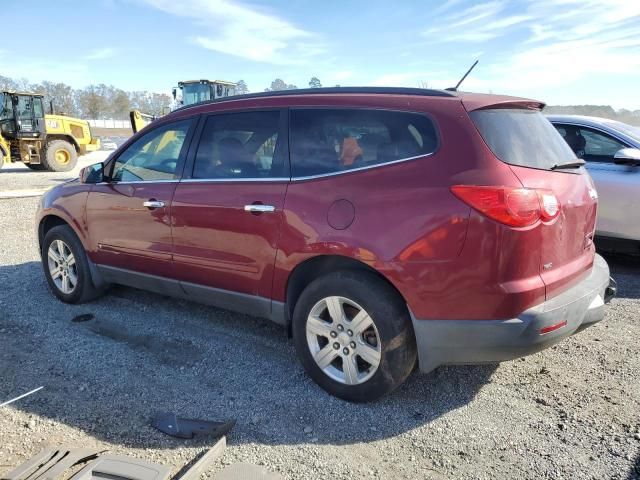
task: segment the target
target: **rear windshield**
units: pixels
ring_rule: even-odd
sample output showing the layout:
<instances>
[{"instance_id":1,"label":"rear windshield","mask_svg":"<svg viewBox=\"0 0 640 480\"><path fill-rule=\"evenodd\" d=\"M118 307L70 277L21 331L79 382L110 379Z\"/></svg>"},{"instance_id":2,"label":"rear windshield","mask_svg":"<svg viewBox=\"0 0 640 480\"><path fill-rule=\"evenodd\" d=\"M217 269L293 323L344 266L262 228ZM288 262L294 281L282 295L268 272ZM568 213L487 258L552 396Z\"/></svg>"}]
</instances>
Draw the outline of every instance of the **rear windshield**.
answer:
<instances>
[{"instance_id":1,"label":"rear windshield","mask_svg":"<svg viewBox=\"0 0 640 480\"><path fill-rule=\"evenodd\" d=\"M552 125L539 111L519 109L490 109L488 110L478 110L470 112L470 116L482 136L494 154L501 160L509 164L540 169L550 169L556 164L570 162L576 158L575 154Z\"/></svg>"}]
</instances>

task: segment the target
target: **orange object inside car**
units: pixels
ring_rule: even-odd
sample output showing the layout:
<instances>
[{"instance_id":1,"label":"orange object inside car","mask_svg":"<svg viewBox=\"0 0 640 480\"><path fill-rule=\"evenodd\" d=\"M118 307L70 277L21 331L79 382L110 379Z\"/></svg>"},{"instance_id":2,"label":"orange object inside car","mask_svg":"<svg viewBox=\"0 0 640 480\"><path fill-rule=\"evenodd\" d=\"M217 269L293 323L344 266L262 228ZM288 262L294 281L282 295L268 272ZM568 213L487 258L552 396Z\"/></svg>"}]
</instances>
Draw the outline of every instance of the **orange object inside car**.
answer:
<instances>
[{"instance_id":1,"label":"orange object inside car","mask_svg":"<svg viewBox=\"0 0 640 480\"><path fill-rule=\"evenodd\" d=\"M344 139L341 148L340 161L342 166L348 166L352 165L357 158L363 154L363 150L359 145L357 139L350 137Z\"/></svg>"}]
</instances>

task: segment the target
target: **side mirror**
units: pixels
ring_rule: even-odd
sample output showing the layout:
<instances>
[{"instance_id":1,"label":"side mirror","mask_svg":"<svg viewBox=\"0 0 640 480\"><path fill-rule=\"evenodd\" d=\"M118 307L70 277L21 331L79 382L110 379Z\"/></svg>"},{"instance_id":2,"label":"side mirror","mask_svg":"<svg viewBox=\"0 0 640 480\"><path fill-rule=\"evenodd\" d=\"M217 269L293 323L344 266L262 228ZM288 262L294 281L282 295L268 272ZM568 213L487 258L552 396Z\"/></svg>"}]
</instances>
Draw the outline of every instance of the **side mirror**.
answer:
<instances>
[{"instance_id":1,"label":"side mirror","mask_svg":"<svg viewBox=\"0 0 640 480\"><path fill-rule=\"evenodd\" d=\"M616 152L614 156L614 163L619 164L634 166L640 165L640 149L632 148L623 148Z\"/></svg>"},{"instance_id":2,"label":"side mirror","mask_svg":"<svg viewBox=\"0 0 640 480\"><path fill-rule=\"evenodd\" d=\"M88 166L81 169L79 175L80 182L86 184L95 184L104 181L104 167L103 163L100 163Z\"/></svg>"}]
</instances>

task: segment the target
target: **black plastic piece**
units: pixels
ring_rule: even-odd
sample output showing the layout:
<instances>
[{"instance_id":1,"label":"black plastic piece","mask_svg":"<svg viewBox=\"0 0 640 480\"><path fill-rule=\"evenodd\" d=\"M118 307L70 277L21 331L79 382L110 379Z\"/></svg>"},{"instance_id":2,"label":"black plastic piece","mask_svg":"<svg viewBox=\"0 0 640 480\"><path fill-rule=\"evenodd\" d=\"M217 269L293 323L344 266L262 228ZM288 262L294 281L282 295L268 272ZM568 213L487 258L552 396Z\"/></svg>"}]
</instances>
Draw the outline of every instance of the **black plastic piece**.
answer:
<instances>
[{"instance_id":1,"label":"black plastic piece","mask_svg":"<svg viewBox=\"0 0 640 480\"><path fill-rule=\"evenodd\" d=\"M224 422L218 422L178 417L175 413L164 413L156 415L152 420L152 426L164 433L178 438L189 439L195 436L207 436L220 437L227 434L236 424L235 419Z\"/></svg>"},{"instance_id":2,"label":"black plastic piece","mask_svg":"<svg viewBox=\"0 0 640 480\"><path fill-rule=\"evenodd\" d=\"M617 283L611 276L610 279L609 284L605 290L604 302L605 304L610 302L617 294Z\"/></svg>"}]
</instances>

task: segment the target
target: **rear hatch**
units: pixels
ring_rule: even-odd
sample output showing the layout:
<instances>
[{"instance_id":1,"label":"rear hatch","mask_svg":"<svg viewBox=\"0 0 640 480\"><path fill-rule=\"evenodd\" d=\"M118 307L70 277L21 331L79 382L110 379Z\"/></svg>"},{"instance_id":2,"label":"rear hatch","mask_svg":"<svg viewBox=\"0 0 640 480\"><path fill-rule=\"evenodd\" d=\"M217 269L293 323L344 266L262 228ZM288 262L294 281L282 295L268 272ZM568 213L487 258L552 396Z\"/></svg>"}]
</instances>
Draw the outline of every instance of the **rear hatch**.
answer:
<instances>
[{"instance_id":1,"label":"rear hatch","mask_svg":"<svg viewBox=\"0 0 640 480\"><path fill-rule=\"evenodd\" d=\"M553 220L540 222L535 228L540 240L540 274L546 286L546 299L551 298L577 282L588 274L593 262L595 250L593 243L596 219L597 196L589 174L556 130L537 108L523 108L516 105L500 105L499 108L491 107L471 111L469 115L487 144L497 158L508 164L524 187L541 191L541 200L546 199L554 203L553 196L559 204L559 213Z\"/></svg>"}]
</instances>

